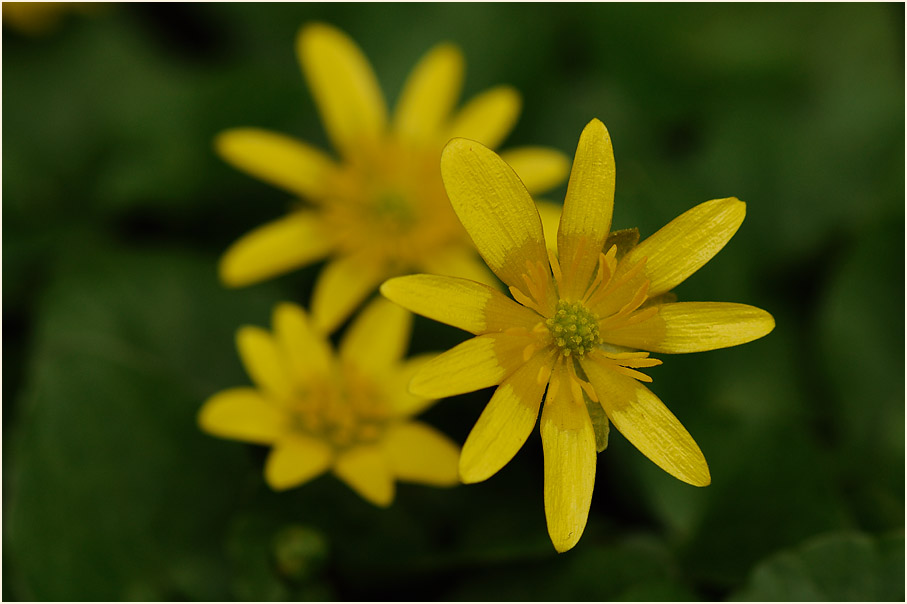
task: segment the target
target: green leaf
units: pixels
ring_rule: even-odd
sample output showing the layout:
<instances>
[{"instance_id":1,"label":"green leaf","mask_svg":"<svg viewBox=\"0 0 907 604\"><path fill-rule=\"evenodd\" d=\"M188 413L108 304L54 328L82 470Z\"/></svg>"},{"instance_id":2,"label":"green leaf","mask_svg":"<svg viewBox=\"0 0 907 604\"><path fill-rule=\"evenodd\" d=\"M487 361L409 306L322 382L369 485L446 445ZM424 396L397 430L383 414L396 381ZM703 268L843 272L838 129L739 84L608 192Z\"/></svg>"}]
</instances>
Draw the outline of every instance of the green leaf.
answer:
<instances>
[{"instance_id":1,"label":"green leaf","mask_svg":"<svg viewBox=\"0 0 907 604\"><path fill-rule=\"evenodd\" d=\"M874 224L849 246L849 253L836 265L817 315L818 362L824 377L822 406L829 409L825 426L834 440L835 461L834 466L849 486L846 492L856 511L862 527L872 530L885 530L902 527L904 519L904 490L905 394L903 376L904 358L903 317L903 266L889 267L881 259L898 257L905 245L900 217L892 216L890 220Z\"/></svg>"},{"instance_id":2,"label":"green leaf","mask_svg":"<svg viewBox=\"0 0 907 604\"><path fill-rule=\"evenodd\" d=\"M10 477L7 555L15 559L22 597L35 600L221 599L229 595L225 590L227 570L219 554L221 535L247 481L259 481L258 468L250 468L242 447L213 439L197 430L195 415L204 398L219 388L245 382L233 345L233 331L240 321L258 321L266 316L271 302L259 293L224 291L215 281L214 258L159 251L137 253L81 241L79 255L70 254L59 263L39 306L33 352L21 405L21 419L12 457L3 460Z\"/></svg>"},{"instance_id":3,"label":"green leaf","mask_svg":"<svg viewBox=\"0 0 907 604\"><path fill-rule=\"evenodd\" d=\"M758 565L752 573L745 587L735 594L734 599L749 601L904 601L904 536L873 537L857 533L835 533L812 539L798 548L773 555Z\"/></svg>"},{"instance_id":4,"label":"green leaf","mask_svg":"<svg viewBox=\"0 0 907 604\"><path fill-rule=\"evenodd\" d=\"M536 561L526 561L519 567L501 565L478 568L461 588L448 595L445 599L460 601L479 600L504 601L597 601L664 599L671 600L697 600L701 598L680 579L675 561L662 541L646 535L633 535L608 545L593 542L595 535L585 535L579 545L568 553L559 555L552 553Z\"/></svg>"}]
</instances>

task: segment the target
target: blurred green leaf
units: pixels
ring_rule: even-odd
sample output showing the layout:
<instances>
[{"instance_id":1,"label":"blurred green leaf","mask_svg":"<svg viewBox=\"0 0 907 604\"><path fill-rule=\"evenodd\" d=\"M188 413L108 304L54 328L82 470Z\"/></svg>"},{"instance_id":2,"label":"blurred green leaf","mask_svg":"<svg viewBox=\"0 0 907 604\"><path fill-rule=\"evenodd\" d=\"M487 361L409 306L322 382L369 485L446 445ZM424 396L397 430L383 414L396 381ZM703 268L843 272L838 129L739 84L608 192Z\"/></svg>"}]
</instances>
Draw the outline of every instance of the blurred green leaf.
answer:
<instances>
[{"instance_id":1,"label":"blurred green leaf","mask_svg":"<svg viewBox=\"0 0 907 604\"><path fill-rule=\"evenodd\" d=\"M332 594L323 586L322 575L329 551L325 538L320 532L310 527L297 524L286 524L282 514L265 513L260 509L250 513L241 513L235 516L230 527L226 548L230 559L230 588L233 599L245 601L318 600L332 599Z\"/></svg>"},{"instance_id":2,"label":"blurred green leaf","mask_svg":"<svg viewBox=\"0 0 907 604\"><path fill-rule=\"evenodd\" d=\"M823 391L823 404L829 408L829 437L836 451L834 466L842 477L860 518L870 530L884 530L903 526L905 409L904 371L903 266L891 273L881 259L899 257L904 248L904 233L899 216L865 230L849 247L848 254L833 267L826 298L817 315L818 340L821 347L819 359L828 381Z\"/></svg>"},{"instance_id":3,"label":"blurred green leaf","mask_svg":"<svg viewBox=\"0 0 907 604\"><path fill-rule=\"evenodd\" d=\"M735 594L733 599L745 601L904 601L904 538L902 534L883 537L872 537L857 533L836 533L812 539L796 549L775 554L757 566L743 589Z\"/></svg>"},{"instance_id":4,"label":"blurred green leaf","mask_svg":"<svg viewBox=\"0 0 907 604\"><path fill-rule=\"evenodd\" d=\"M470 581L450 596L451 600L472 601L480 599L495 601L597 601L662 599L673 600L696 600L701 599L680 578L676 564L664 544L649 536L634 535L609 545L586 544L582 542L573 550L516 568L506 565L474 570Z\"/></svg>"},{"instance_id":5,"label":"blurred green leaf","mask_svg":"<svg viewBox=\"0 0 907 604\"><path fill-rule=\"evenodd\" d=\"M21 423L13 458L3 461L12 475L8 522L9 550L16 558L25 599L218 599L226 596L223 565L218 554L222 531L245 484L242 449L215 440L199 432L194 417L203 399L219 388L243 381L233 346L233 332L238 321L267 314L271 296L223 291L215 281L213 258L162 251L127 252L121 248L81 241L78 252L62 259L41 302L34 349L23 397Z\"/></svg>"}]
</instances>

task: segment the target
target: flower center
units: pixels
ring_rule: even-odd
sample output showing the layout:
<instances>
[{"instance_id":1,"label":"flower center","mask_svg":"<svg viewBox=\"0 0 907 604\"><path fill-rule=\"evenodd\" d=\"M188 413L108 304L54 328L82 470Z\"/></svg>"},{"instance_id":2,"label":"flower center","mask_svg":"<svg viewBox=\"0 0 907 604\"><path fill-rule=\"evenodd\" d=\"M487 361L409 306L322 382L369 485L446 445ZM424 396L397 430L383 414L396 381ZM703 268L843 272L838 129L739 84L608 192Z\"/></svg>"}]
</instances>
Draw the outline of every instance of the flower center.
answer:
<instances>
[{"instance_id":1,"label":"flower center","mask_svg":"<svg viewBox=\"0 0 907 604\"><path fill-rule=\"evenodd\" d=\"M555 343L565 357L575 355L582 357L588 352L601 343L597 317L586 308L582 303L560 300L557 304L555 314L546 321L546 325Z\"/></svg>"},{"instance_id":2,"label":"flower center","mask_svg":"<svg viewBox=\"0 0 907 604\"><path fill-rule=\"evenodd\" d=\"M324 440L336 448L344 448L357 444L373 442L379 439L383 433L389 416L389 412L381 394L372 382L357 373L346 370L340 384L317 389L317 391L301 392L297 395L294 417L294 427L298 430Z\"/></svg>"},{"instance_id":3,"label":"flower center","mask_svg":"<svg viewBox=\"0 0 907 604\"><path fill-rule=\"evenodd\" d=\"M382 194L378 196L373 207L376 218L380 221L384 222L386 226L392 230L399 231L403 231L407 230L415 223L416 217L413 206L406 197L398 192L390 191Z\"/></svg>"}]
</instances>

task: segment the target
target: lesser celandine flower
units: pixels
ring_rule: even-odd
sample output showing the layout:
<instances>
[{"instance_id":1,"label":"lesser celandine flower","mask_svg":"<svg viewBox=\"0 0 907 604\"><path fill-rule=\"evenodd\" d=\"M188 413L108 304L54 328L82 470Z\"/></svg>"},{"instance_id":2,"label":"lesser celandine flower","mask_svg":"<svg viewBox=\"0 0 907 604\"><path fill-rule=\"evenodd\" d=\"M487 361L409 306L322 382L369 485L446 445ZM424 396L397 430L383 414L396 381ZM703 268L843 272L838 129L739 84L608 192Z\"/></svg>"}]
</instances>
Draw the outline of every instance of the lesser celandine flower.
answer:
<instances>
[{"instance_id":1,"label":"lesser celandine flower","mask_svg":"<svg viewBox=\"0 0 907 604\"><path fill-rule=\"evenodd\" d=\"M692 208L637 246L633 232L610 233L615 176L610 136L601 121L592 120L583 131L577 148L557 235L557 254L547 249L538 211L515 172L496 154L477 142L456 138L445 147L441 161L442 177L453 207L488 265L509 288L516 302L490 287L464 279L425 275L404 276L387 281L380 289L386 297L417 313L466 330L477 335L424 365L411 384L412 393L439 398L499 385L465 443L458 468L463 482L484 481L503 467L518 451L534 427L547 386L540 426L544 453L545 507L549 533L558 552L575 546L585 527L593 489L597 451L606 447L608 420L645 455L671 475L700 487L710 484L709 468L696 442L659 399L641 383L652 380L639 370L661 364L648 353L682 353L702 351L742 344L768 334L775 324L770 314L742 303L675 302L668 292L702 266L726 244L744 219L745 204L735 198L711 200Z\"/></svg>"},{"instance_id":2,"label":"lesser celandine flower","mask_svg":"<svg viewBox=\"0 0 907 604\"><path fill-rule=\"evenodd\" d=\"M464 66L461 52L451 44L440 44L428 52L408 77L393 115L388 117L384 98L368 61L350 38L329 25L317 23L302 27L297 39L297 54L329 138L337 152L339 160L307 144L284 135L253 128L230 129L219 136L215 145L221 156L236 167L304 199L309 205L300 205L284 217L256 229L238 240L223 256L220 266L221 281L230 286L244 286L326 258L331 258L317 280L312 300L313 322L328 332L340 324L377 285L388 277L409 272L431 272L493 282L452 211L440 179L439 160L442 147L453 136L465 136L495 148L512 129L520 109L520 97L514 89L503 85L478 95L457 112L453 111L459 97ZM527 146L503 154L531 191L540 192L560 183L568 172L568 160L556 150Z\"/></svg>"},{"instance_id":3,"label":"lesser celandine flower","mask_svg":"<svg viewBox=\"0 0 907 604\"><path fill-rule=\"evenodd\" d=\"M401 361L410 336L411 314L380 298L363 310L345 334L336 356L328 342L311 327L308 317L300 307L286 302L276 306L273 315L273 333L257 327L244 327L237 333L237 344L242 361L256 386L227 389L211 397L201 409L198 420L202 429L215 436L271 446L265 469L265 478L272 489L282 490L298 486L330 469L365 499L381 507L391 504L396 480L443 486L456 485L459 448L442 433L411 418L435 401L407 393L407 385L416 370L429 359L425 355Z\"/></svg>"}]
</instances>

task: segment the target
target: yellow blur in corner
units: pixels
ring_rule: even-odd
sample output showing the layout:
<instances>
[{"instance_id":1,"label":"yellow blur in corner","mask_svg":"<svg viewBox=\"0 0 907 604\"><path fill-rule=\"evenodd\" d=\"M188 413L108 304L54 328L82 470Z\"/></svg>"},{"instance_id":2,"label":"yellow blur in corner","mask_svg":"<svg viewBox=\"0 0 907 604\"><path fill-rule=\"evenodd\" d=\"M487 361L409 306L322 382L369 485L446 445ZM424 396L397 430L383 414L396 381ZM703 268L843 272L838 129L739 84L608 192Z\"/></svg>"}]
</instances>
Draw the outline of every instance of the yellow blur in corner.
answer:
<instances>
[{"instance_id":1,"label":"yellow blur in corner","mask_svg":"<svg viewBox=\"0 0 907 604\"><path fill-rule=\"evenodd\" d=\"M93 3L73 2L2 2L2 20L4 27L8 27L23 34L35 36L49 34L57 28L66 14L77 13L85 14L97 10L97 6Z\"/></svg>"}]
</instances>

